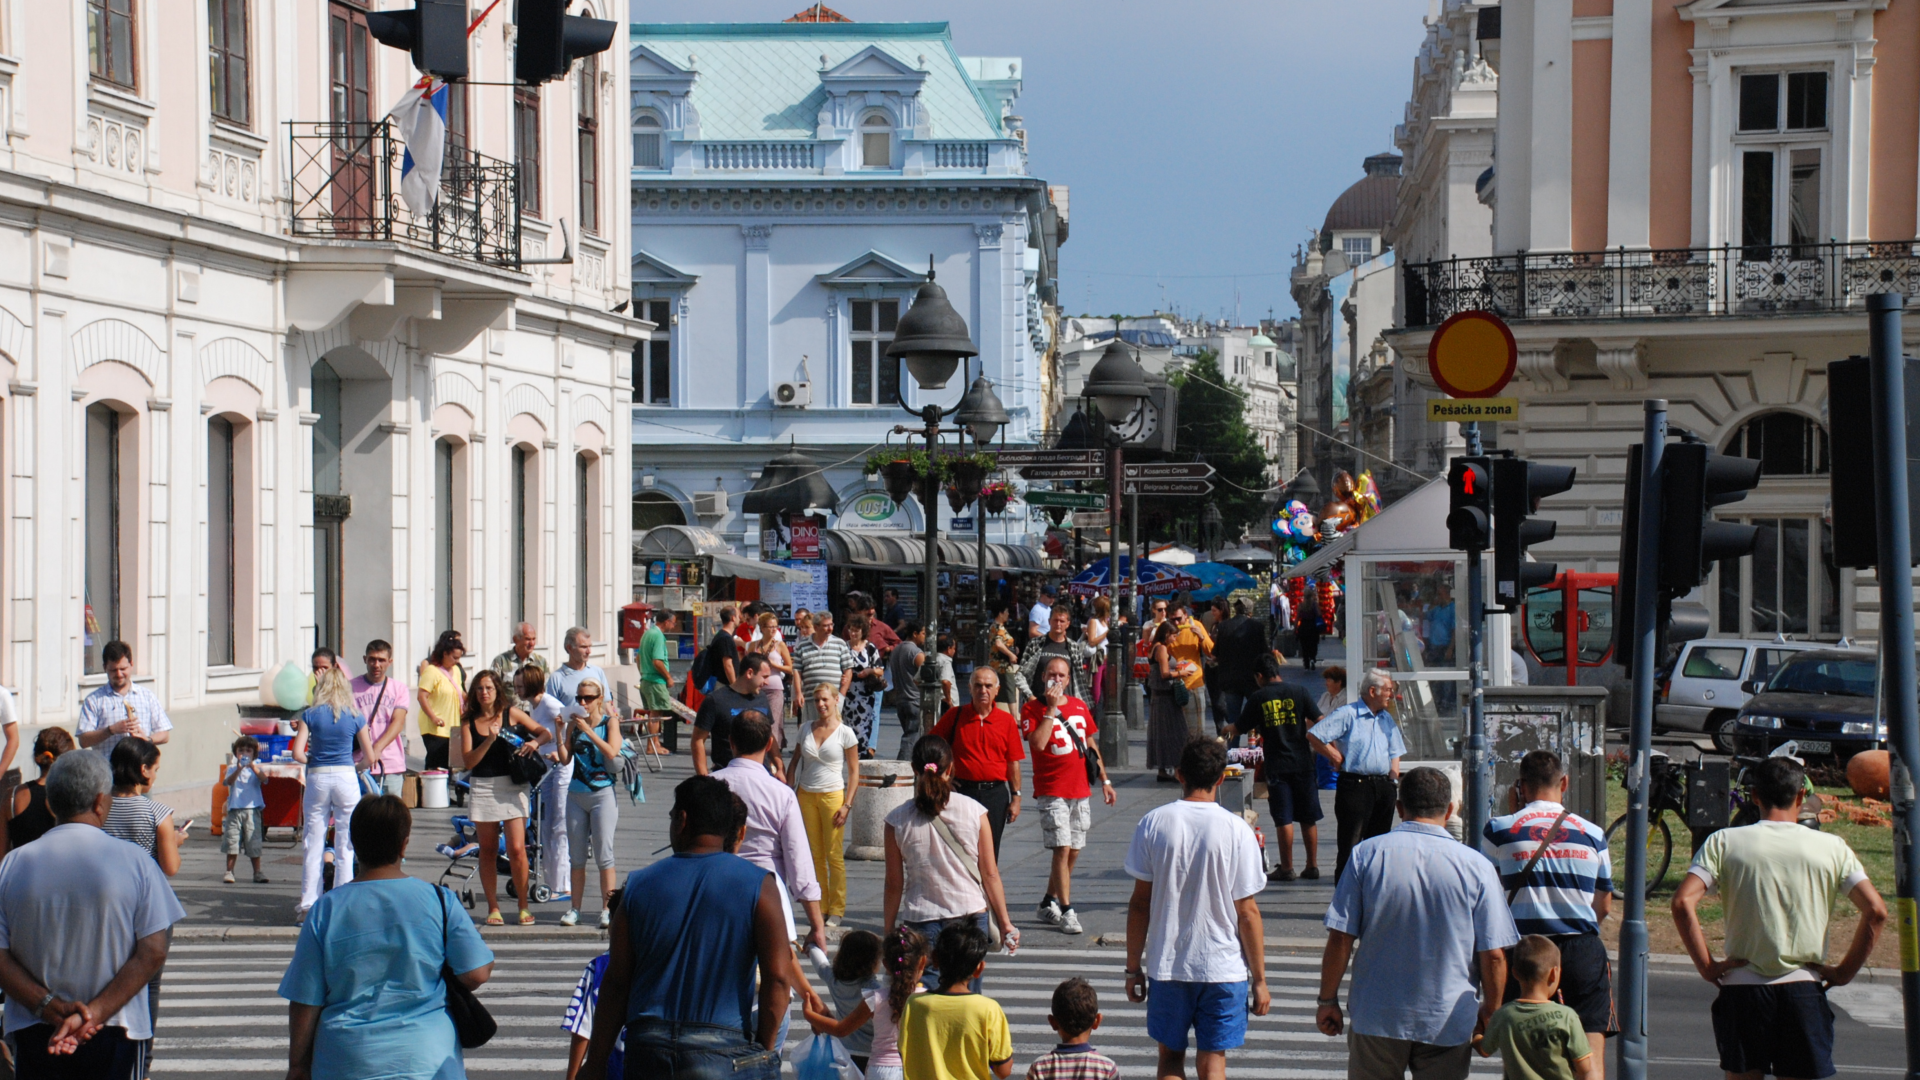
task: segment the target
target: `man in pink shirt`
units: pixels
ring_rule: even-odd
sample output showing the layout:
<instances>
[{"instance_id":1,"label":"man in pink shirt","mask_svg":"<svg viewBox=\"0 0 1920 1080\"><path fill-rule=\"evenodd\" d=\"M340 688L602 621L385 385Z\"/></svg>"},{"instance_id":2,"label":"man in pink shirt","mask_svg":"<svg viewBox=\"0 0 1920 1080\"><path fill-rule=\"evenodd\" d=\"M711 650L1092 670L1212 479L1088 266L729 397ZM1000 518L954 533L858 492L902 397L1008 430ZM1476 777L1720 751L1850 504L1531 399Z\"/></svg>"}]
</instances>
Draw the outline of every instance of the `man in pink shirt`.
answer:
<instances>
[{"instance_id":1,"label":"man in pink shirt","mask_svg":"<svg viewBox=\"0 0 1920 1080\"><path fill-rule=\"evenodd\" d=\"M774 873L785 890L804 904L811 927L809 941L825 950L825 924L822 916L821 889L815 873L802 817L795 791L768 770L765 759L771 742L771 725L767 715L751 708L733 719L730 737L735 755L726 766L711 773L726 783L748 808L747 828L736 852L740 857Z\"/></svg>"},{"instance_id":2,"label":"man in pink shirt","mask_svg":"<svg viewBox=\"0 0 1920 1080\"><path fill-rule=\"evenodd\" d=\"M356 707L368 720L368 734L372 742L373 762L362 761L356 751L356 768L372 771L385 794L401 796L406 772L406 744L404 734L411 691L403 681L389 676L393 647L387 642L376 638L367 645L363 657L366 673L350 681Z\"/></svg>"}]
</instances>

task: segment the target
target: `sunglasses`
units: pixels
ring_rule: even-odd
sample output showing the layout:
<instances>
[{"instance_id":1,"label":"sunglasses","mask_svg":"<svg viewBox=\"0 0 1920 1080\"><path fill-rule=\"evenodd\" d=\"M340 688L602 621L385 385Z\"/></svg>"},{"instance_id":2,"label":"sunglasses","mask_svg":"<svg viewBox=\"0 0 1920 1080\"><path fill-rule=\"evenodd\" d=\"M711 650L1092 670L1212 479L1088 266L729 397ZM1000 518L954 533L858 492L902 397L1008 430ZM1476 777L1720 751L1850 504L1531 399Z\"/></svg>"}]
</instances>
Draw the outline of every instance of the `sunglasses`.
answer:
<instances>
[{"instance_id":1,"label":"sunglasses","mask_svg":"<svg viewBox=\"0 0 1920 1080\"><path fill-rule=\"evenodd\" d=\"M581 695L576 697L577 702L589 704L600 700L599 695Z\"/></svg>"}]
</instances>

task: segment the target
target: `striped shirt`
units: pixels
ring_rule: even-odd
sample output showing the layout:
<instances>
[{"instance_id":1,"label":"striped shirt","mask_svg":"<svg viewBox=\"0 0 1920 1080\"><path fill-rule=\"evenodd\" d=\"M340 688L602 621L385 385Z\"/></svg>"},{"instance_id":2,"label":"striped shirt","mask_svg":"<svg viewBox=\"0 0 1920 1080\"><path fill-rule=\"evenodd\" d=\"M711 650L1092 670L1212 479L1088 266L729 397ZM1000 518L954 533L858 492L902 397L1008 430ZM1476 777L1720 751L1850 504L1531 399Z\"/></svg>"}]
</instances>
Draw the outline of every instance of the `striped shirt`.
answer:
<instances>
[{"instance_id":1,"label":"striped shirt","mask_svg":"<svg viewBox=\"0 0 1920 1080\"><path fill-rule=\"evenodd\" d=\"M843 638L830 635L824 644L817 643L812 637L805 638L791 648L793 664L799 674L802 690L808 690L827 683L839 688L843 673L853 670L856 666L852 651Z\"/></svg>"},{"instance_id":2,"label":"striped shirt","mask_svg":"<svg viewBox=\"0 0 1920 1080\"><path fill-rule=\"evenodd\" d=\"M173 815L171 808L145 795L114 796L102 830L109 835L138 845L150 855L155 854L157 825Z\"/></svg>"},{"instance_id":3,"label":"striped shirt","mask_svg":"<svg viewBox=\"0 0 1920 1080\"><path fill-rule=\"evenodd\" d=\"M1026 1075L1028 1080L1119 1080L1120 1074L1114 1061L1097 1051L1088 1043L1063 1044L1032 1062Z\"/></svg>"},{"instance_id":4,"label":"striped shirt","mask_svg":"<svg viewBox=\"0 0 1920 1080\"><path fill-rule=\"evenodd\" d=\"M1565 935L1598 933L1599 921L1592 905L1595 892L1613 892L1608 844L1602 829L1575 814L1569 814L1555 834L1555 838L1522 883L1519 875L1564 807L1560 803L1543 800L1530 803L1518 813L1493 819L1484 830L1505 889L1520 887L1510 906L1520 934Z\"/></svg>"}]
</instances>

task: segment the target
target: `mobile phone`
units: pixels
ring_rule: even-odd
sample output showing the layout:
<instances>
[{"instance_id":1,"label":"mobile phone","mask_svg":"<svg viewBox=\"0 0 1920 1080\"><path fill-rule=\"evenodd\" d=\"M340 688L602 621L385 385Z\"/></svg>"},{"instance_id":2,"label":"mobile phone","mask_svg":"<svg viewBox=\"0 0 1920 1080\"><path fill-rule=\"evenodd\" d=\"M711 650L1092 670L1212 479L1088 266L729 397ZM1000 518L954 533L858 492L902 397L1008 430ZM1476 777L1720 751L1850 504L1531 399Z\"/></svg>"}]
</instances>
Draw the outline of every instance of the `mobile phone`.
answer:
<instances>
[{"instance_id":1,"label":"mobile phone","mask_svg":"<svg viewBox=\"0 0 1920 1080\"><path fill-rule=\"evenodd\" d=\"M179 831L183 833L191 828L195 822L195 819L188 819L185 823L179 826Z\"/></svg>"}]
</instances>

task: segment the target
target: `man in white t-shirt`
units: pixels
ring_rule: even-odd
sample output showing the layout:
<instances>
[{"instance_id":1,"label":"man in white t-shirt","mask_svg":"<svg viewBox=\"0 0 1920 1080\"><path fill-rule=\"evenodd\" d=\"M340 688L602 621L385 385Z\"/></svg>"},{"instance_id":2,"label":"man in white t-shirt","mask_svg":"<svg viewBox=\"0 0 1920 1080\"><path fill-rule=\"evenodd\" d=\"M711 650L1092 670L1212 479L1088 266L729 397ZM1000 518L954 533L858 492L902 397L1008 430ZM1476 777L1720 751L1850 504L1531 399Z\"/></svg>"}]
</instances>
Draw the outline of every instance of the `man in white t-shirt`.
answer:
<instances>
[{"instance_id":1,"label":"man in white t-shirt","mask_svg":"<svg viewBox=\"0 0 1920 1080\"><path fill-rule=\"evenodd\" d=\"M1224 1076L1226 1051L1244 1045L1250 993L1252 1015L1266 1015L1271 1002L1264 968L1263 925L1256 898L1266 884L1263 853L1250 825L1215 801L1226 766L1226 747L1210 737L1197 737L1186 744L1177 770L1185 797L1147 812L1137 826L1124 868L1137 881L1127 910L1126 987L1129 1001L1147 1003L1147 1033L1160 1045L1158 1076L1184 1075L1189 1029L1194 1033L1197 1076Z\"/></svg>"},{"instance_id":2,"label":"man in white t-shirt","mask_svg":"<svg viewBox=\"0 0 1920 1080\"><path fill-rule=\"evenodd\" d=\"M1042 586L1040 599L1031 607L1028 618L1028 636L1030 640L1045 636L1050 631L1052 608L1058 593L1054 585L1048 584Z\"/></svg>"},{"instance_id":3,"label":"man in white t-shirt","mask_svg":"<svg viewBox=\"0 0 1920 1080\"><path fill-rule=\"evenodd\" d=\"M39 841L22 847L0 864L0 988L6 995L4 1026L17 1055L15 1066L21 1076L69 1075L131 1080L144 1077L153 1034L147 985L162 971L168 948L168 930L185 915L156 861L139 847L101 831L111 802L111 773L104 755L69 753L53 764L46 784L48 807L58 824Z\"/></svg>"}]
</instances>

